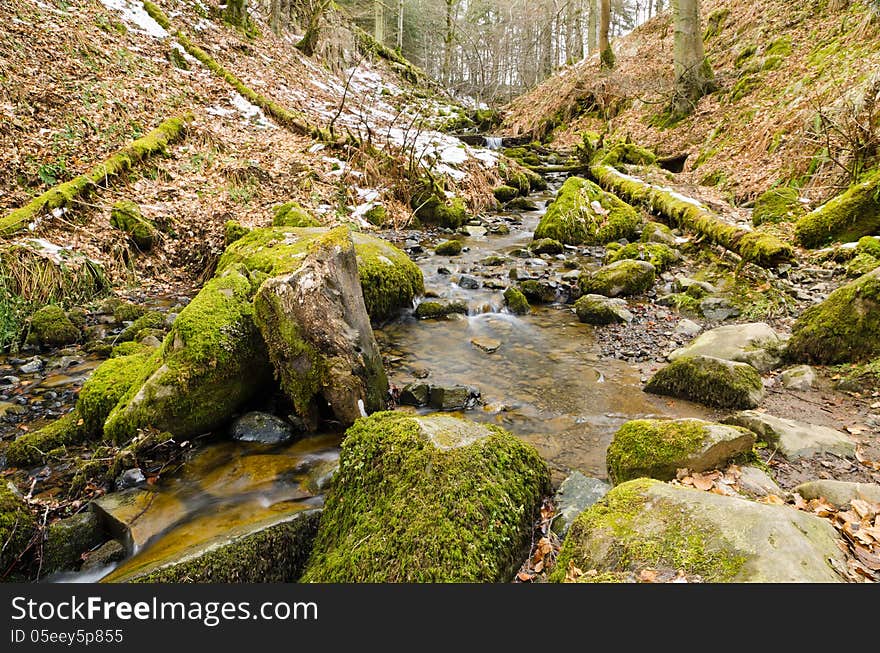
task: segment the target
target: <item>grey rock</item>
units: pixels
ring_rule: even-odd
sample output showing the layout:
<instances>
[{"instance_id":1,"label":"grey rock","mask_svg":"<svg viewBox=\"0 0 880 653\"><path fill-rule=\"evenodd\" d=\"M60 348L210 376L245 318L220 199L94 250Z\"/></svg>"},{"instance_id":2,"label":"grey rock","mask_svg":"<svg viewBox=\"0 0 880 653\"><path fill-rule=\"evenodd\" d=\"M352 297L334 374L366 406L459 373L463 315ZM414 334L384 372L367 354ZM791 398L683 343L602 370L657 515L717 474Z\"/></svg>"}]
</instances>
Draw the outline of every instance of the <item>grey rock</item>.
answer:
<instances>
[{"instance_id":1,"label":"grey rock","mask_svg":"<svg viewBox=\"0 0 880 653\"><path fill-rule=\"evenodd\" d=\"M0 377L0 386L14 386L20 384L20 378L12 375L8 375Z\"/></svg>"},{"instance_id":2,"label":"grey rock","mask_svg":"<svg viewBox=\"0 0 880 653\"><path fill-rule=\"evenodd\" d=\"M458 284L461 288L468 289L479 289L481 285L480 280L475 277L471 275L464 274L459 277Z\"/></svg>"},{"instance_id":3,"label":"grey rock","mask_svg":"<svg viewBox=\"0 0 880 653\"><path fill-rule=\"evenodd\" d=\"M466 225L463 227L463 231L470 237L479 238L484 236L487 234L487 230L484 226Z\"/></svg>"},{"instance_id":4,"label":"grey rock","mask_svg":"<svg viewBox=\"0 0 880 653\"><path fill-rule=\"evenodd\" d=\"M855 443L845 434L837 430L793 420L776 417L755 410L747 410L727 418L723 422L741 426L754 432L761 440L778 447L779 452L791 461L821 453L829 453L851 458L855 456Z\"/></svg>"},{"instance_id":5,"label":"grey rock","mask_svg":"<svg viewBox=\"0 0 880 653\"><path fill-rule=\"evenodd\" d=\"M427 383L413 383L405 385L401 392L399 401L402 405L423 406L428 404L430 389Z\"/></svg>"},{"instance_id":6,"label":"grey rock","mask_svg":"<svg viewBox=\"0 0 880 653\"><path fill-rule=\"evenodd\" d=\"M19 372L23 374L33 374L39 372L43 369L44 365L43 361L38 357L35 356L19 367Z\"/></svg>"},{"instance_id":7,"label":"grey rock","mask_svg":"<svg viewBox=\"0 0 880 653\"><path fill-rule=\"evenodd\" d=\"M124 545L117 540L113 539L108 541L93 551L87 553L80 571L86 571L106 566L115 562L121 561L126 555L126 551Z\"/></svg>"},{"instance_id":8,"label":"grey rock","mask_svg":"<svg viewBox=\"0 0 880 653\"><path fill-rule=\"evenodd\" d=\"M440 410L459 410L472 408L477 402L480 396L480 392L474 387L461 385L447 386L435 386L431 385L429 393L429 405L433 408Z\"/></svg>"},{"instance_id":9,"label":"grey rock","mask_svg":"<svg viewBox=\"0 0 880 653\"><path fill-rule=\"evenodd\" d=\"M737 362L748 363L761 372L765 372L779 365L780 360L771 350L781 345L782 341L778 334L766 323L751 323L723 326L706 331L686 346L672 352L668 357L671 362L681 357L701 355Z\"/></svg>"},{"instance_id":10,"label":"grey rock","mask_svg":"<svg viewBox=\"0 0 880 653\"><path fill-rule=\"evenodd\" d=\"M686 292L689 288L694 287L700 288L706 294L711 295L718 292L716 287L709 283L695 280L682 275L675 275L673 285L674 292Z\"/></svg>"},{"instance_id":11,"label":"grey rock","mask_svg":"<svg viewBox=\"0 0 880 653\"><path fill-rule=\"evenodd\" d=\"M566 535L571 525L579 514L597 502L610 490L611 486L607 483L598 479L587 477L579 471L574 471L563 481L555 495L556 514L552 524L553 531L562 538Z\"/></svg>"},{"instance_id":12,"label":"grey rock","mask_svg":"<svg viewBox=\"0 0 880 653\"><path fill-rule=\"evenodd\" d=\"M807 500L823 498L838 508L843 508L849 505L852 500L858 499L873 503L880 503L880 485L871 483L861 483L830 480L817 480L801 484L793 490Z\"/></svg>"},{"instance_id":13,"label":"grey rock","mask_svg":"<svg viewBox=\"0 0 880 653\"><path fill-rule=\"evenodd\" d=\"M675 333L679 334L683 334L687 336L696 336L703 329L700 325L693 321L688 319L682 319L675 328Z\"/></svg>"},{"instance_id":14,"label":"grey rock","mask_svg":"<svg viewBox=\"0 0 880 653\"><path fill-rule=\"evenodd\" d=\"M117 491L119 491L135 487L142 485L146 482L146 478L143 472L140 468L131 468L121 473L115 480L115 487Z\"/></svg>"},{"instance_id":15,"label":"grey rock","mask_svg":"<svg viewBox=\"0 0 880 653\"><path fill-rule=\"evenodd\" d=\"M252 411L241 416L234 422L231 431L233 439L245 442L256 442L264 444L277 444L291 440L294 436L294 430L292 426L282 419L267 413L256 411Z\"/></svg>"},{"instance_id":16,"label":"grey rock","mask_svg":"<svg viewBox=\"0 0 880 653\"><path fill-rule=\"evenodd\" d=\"M811 389L815 383L816 379L816 374L814 369L808 365L802 365L784 371L779 377L784 387L791 390L804 391Z\"/></svg>"},{"instance_id":17,"label":"grey rock","mask_svg":"<svg viewBox=\"0 0 880 653\"><path fill-rule=\"evenodd\" d=\"M741 492L750 497L755 498L761 498L765 496L772 495L785 498L788 493L781 489L775 481L763 470L757 467L751 466L745 466L740 468L740 476L738 480L738 485Z\"/></svg>"},{"instance_id":18,"label":"grey rock","mask_svg":"<svg viewBox=\"0 0 880 653\"><path fill-rule=\"evenodd\" d=\"M733 305L728 299L721 297L707 297L700 302L700 311L705 318L713 322L720 322L740 315L740 310Z\"/></svg>"}]
</instances>

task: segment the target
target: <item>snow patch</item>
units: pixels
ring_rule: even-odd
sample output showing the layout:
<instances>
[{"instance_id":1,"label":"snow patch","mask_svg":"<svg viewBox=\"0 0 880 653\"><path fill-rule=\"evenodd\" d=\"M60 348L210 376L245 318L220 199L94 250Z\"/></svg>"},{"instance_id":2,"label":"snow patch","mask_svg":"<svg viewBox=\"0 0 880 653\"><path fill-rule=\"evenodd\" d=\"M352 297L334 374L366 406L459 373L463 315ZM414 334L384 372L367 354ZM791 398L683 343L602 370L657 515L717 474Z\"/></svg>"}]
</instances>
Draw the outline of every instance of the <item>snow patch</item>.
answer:
<instances>
[{"instance_id":1,"label":"snow patch","mask_svg":"<svg viewBox=\"0 0 880 653\"><path fill-rule=\"evenodd\" d=\"M169 36L169 33L150 16L144 8L142 3L131 0L100 0L103 5L107 8L121 12L122 18L125 22L136 26L136 31L144 32L153 37L161 39Z\"/></svg>"}]
</instances>

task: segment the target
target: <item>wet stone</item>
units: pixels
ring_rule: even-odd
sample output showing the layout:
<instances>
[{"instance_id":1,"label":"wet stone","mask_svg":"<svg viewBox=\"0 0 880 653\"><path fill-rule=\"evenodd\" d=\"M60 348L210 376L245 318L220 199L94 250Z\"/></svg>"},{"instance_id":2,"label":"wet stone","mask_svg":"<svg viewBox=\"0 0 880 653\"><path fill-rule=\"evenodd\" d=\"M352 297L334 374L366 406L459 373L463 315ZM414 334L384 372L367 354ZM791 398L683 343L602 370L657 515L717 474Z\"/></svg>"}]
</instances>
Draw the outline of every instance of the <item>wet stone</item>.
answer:
<instances>
[{"instance_id":1,"label":"wet stone","mask_svg":"<svg viewBox=\"0 0 880 653\"><path fill-rule=\"evenodd\" d=\"M33 374L39 372L43 369L44 365L43 361L38 357L35 356L19 367L19 371L23 374Z\"/></svg>"},{"instance_id":2,"label":"wet stone","mask_svg":"<svg viewBox=\"0 0 880 653\"><path fill-rule=\"evenodd\" d=\"M471 275L463 275L459 278L458 285L462 288L475 290L480 288L481 286L480 280Z\"/></svg>"},{"instance_id":3,"label":"wet stone","mask_svg":"<svg viewBox=\"0 0 880 653\"><path fill-rule=\"evenodd\" d=\"M265 444L278 444L292 439L294 435L293 427L283 420L271 414L255 411L243 415L234 422L231 431L233 439L248 442L257 442Z\"/></svg>"},{"instance_id":4,"label":"wet stone","mask_svg":"<svg viewBox=\"0 0 880 653\"><path fill-rule=\"evenodd\" d=\"M401 392L399 401L402 405L421 406L427 405L429 399L430 387L424 383L414 383L404 386Z\"/></svg>"},{"instance_id":5,"label":"wet stone","mask_svg":"<svg viewBox=\"0 0 880 653\"><path fill-rule=\"evenodd\" d=\"M720 322L740 315L740 310L733 305L728 299L720 297L707 297L700 302L700 308L701 312L706 319L715 322Z\"/></svg>"},{"instance_id":6,"label":"wet stone","mask_svg":"<svg viewBox=\"0 0 880 653\"><path fill-rule=\"evenodd\" d=\"M456 385L452 386L430 386L429 405L433 408L440 410L455 410L468 409L475 406L480 396L480 392L476 388L462 385Z\"/></svg>"},{"instance_id":7,"label":"wet stone","mask_svg":"<svg viewBox=\"0 0 880 653\"><path fill-rule=\"evenodd\" d=\"M115 487L117 491L119 491L135 487L142 485L146 482L146 478L143 472L140 468L132 468L121 473L117 478L115 482Z\"/></svg>"}]
</instances>

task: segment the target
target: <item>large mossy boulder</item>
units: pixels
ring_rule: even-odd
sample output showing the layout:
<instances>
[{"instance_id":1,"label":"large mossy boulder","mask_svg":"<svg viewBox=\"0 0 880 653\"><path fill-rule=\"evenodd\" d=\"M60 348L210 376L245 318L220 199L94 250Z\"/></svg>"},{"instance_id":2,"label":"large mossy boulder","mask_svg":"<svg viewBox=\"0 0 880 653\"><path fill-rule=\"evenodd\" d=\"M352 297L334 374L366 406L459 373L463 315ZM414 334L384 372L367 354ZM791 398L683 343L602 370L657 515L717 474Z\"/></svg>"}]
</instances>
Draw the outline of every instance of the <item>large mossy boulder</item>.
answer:
<instances>
[{"instance_id":1,"label":"large mossy boulder","mask_svg":"<svg viewBox=\"0 0 880 653\"><path fill-rule=\"evenodd\" d=\"M342 446L340 466L329 491L312 555L302 580L306 582L509 582L528 550L534 520L543 498L550 490L548 469L536 451L497 426L479 424L445 415L417 416L409 413L383 412L358 421L348 431Z\"/></svg>"},{"instance_id":2,"label":"large mossy boulder","mask_svg":"<svg viewBox=\"0 0 880 653\"><path fill-rule=\"evenodd\" d=\"M361 233L352 233L365 305L372 320L383 320L391 317L401 309L411 307L414 298L424 292L424 284L422 272L403 251L377 237ZM317 228L282 228L277 227L253 230L227 248L218 265L218 273L240 265L250 271L259 271L271 277L280 276L295 271L308 250L309 242L323 235L328 230Z\"/></svg>"},{"instance_id":3,"label":"large mossy boulder","mask_svg":"<svg viewBox=\"0 0 880 653\"><path fill-rule=\"evenodd\" d=\"M839 570L846 570L845 558L838 545L839 539L829 521L787 506L766 505L735 497L724 496L647 479L638 479L619 485L575 520L559 554L551 580L561 582L575 568L584 572L597 571L597 576L585 574L578 579L587 582L599 580L618 581L636 580L642 570L649 569L670 580L681 572L689 581L778 583L783 582L843 583L844 579Z\"/></svg>"},{"instance_id":4,"label":"large mossy boulder","mask_svg":"<svg viewBox=\"0 0 880 653\"><path fill-rule=\"evenodd\" d=\"M675 478L677 470L683 468L698 472L714 469L743 454L750 452L755 442L755 435L746 429L708 422L696 419L664 420L645 419L626 422L615 434L606 454L606 462L609 476L615 484L638 478L647 477L665 481Z\"/></svg>"},{"instance_id":5,"label":"large mossy boulder","mask_svg":"<svg viewBox=\"0 0 880 653\"><path fill-rule=\"evenodd\" d=\"M0 568L4 573L13 568L30 542L36 531L37 525L36 519L20 496L13 491L5 480L0 482Z\"/></svg>"},{"instance_id":6,"label":"large mossy boulder","mask_svg":"<svg viewBox=\"0 0 880 653\"><path fill-rule=\"evenodd\" d=\"M834 364L848 362L864 362L880 355L880 277L879 268L834 291L824 302L806 309L795 323L787 348L787 357L796 362L823 364Z\"/></svg>"},{"instance_id":7,"label":"large mossy boulder","mask_svg":"<svg viewBox=\"0 0 880 653\"><path fill-rule=\"evenodd\" d=\"M765 393L761 377L755 368L745 363L735 362L707 356L688 356L679 358L655 373L645 386L646 392L689 400L719 408L747 409L756 407L762 400Z\"/></svg>"},{"instance_id":8,"label":"large mossy boulder","mask_svg":"<svg viewBox=\"0 0 880 653\"><path fill-rule=\"evenodd\" d=\"M48 305L36 311L30 319L30 326L27 340L29 344L48 347L69 345L77 341L82 336L80 329L76 327L61 307L57 305Z\"/></svg>"},{"instance_id":9,"label":"large mossy boulder","mask_svg":"<svg viewBox=\"0 0 880 653\"><path fill-rule=\"evenodd\" d=\"M574 310L581 322L593 325L606 325L618 323L629 323L635 318L628 308L626 301L622 299L610 298L600 295L589 294L581 297L574 303Z\"/></svg>"},{"instance_id":10,"label":"large mossy boulder","mask_svg":"<svg viewBox=\"0 0 880 653\"><path fill-rule=\"evenodd\" d=\"M621 247L614 243L608 247L605 263L612 263L622 260L642 260L650 263L658 273L663 272L682 257L679 252L662 243L630 243Z\"/></svg>"},{"instance_id":11,"label":"large mossy boulder","mask_svg":"<svg viewBox=\"0 0 880 653\"><path fill-rule=\"evenodd\" d=\"M579 177L570 177L563 185L556 198L550 205L535 231L534 239L551 238L568 245L598 245L625 238L630 239L634 238L641 224L641 220L636 210L616 196L606 192L593 182Z\"/></svg>"},{"instance_id":12,"label":"large mossy boulder","mask_svg":"<svg viewBox=\"0 0 880 653\"><path fill-rule=\"evenodd\" d=\"M803 246L810 248L820 247L834 241L858 241L861 237L880 233L880 170L864 181L851 187L846 191L799 219L796 225L796 235Z\"/></svg>"},{"instance_id":13,"label":"large mossy boulder","mask_svg":"<svg viewBox=\"0 0 880 653\"><path fill-rule=\"evenodd\" d=\"M354 244L348 229L343 226L311 241L308 253L296 270L288 275L267 279L254 297L255 321L266 343L269 355L282 388L292 402L297 415L313 429L317 427L321 405L327 405L338 422L347 427L366 411L373 412L384 409L388 386L380 352L372 331L360 287Z\"/></svg>"},{"instance_id":14,"label":"large mossy boulder","mask_svg":"<svg viewBox=\"0 0 880 653\"><path fill-rule=\"evenodd\" d=\"M594 294L612 297L637 295L645 292L653 286L656 276L655 267L648 262L627 259L618 261L594 271L581 273L578 283L583 294Z\"/></svg>"},{"instance_id":15,"label":"large mossy boulder","mask_svg":"<svg viewBox=\"0 0 880 653\"><path fill-rule=\"evenodd\" d=\"M210 280L178 316L163 344L144 365L141 375L110 413L104 426L104 436L117 444L130 441L140 428L151 427L185 439L210 431L223 425L250 400L264 392L271 382L272 370L263 340L253 320L253 296L262 278L245 274L237 268L227 268Z\"/></svg>"}]
</instances>

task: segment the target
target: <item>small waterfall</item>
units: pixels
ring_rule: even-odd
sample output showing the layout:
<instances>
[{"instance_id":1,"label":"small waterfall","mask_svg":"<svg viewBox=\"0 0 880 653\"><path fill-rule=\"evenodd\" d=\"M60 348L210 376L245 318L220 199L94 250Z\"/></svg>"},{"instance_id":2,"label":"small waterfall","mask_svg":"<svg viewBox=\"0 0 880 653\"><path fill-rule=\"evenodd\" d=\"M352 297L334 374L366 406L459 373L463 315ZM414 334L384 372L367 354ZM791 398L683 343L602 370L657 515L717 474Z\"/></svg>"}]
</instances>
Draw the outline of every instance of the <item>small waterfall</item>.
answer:
<instances>
[{"instance_id":1,"label":"small waterfall","mask_svg":"<svg viewBox=\"0 0 880 653\"><path fill-rule=\"evenodd\" d=\"M486 147L491 150L500 150L502 147L502 137L496 137L484 136L485 144Z\"/></svg>"}]
</instances>

